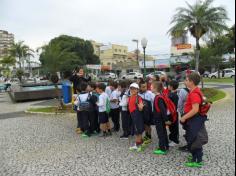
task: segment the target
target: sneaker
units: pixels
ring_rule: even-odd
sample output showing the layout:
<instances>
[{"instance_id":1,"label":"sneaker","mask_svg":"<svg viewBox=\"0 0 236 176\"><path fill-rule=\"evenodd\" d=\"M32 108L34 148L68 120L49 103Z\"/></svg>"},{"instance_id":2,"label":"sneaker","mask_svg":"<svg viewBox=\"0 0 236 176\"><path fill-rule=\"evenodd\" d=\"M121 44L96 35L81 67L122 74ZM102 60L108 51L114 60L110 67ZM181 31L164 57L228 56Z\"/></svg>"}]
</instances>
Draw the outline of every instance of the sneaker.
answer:
<instances>
[{"instance_id":1,"label":"sneaker","mask_svg":"<svg viewBox=\"0 0 236 176\"><path fill-rule=\"evenodd\" d=\"M96 131L95 131L91 134L94 136L96 136L100 134Z\"/></svg>"},{"instance_id":2,"label":"sneaker","mask_svg":"<svg viewBox=\"0 0 236 176\"><path fill-rule=\"evenodd\" d=\"M81 129L82 128L76 128L76 133L78 134L82 134L83 133Z\"/></svg>"},{"instance_id":3,"label":"sneaker","mask_svg":"<svg viewBox=\"0 0 236 176\"><path fill-rule=\"evenodd\" d=\"M125 140L129 139L129 136L124 134L121 136L120 135L120 139L125 139Z\"/></svg>"},{"instance_id":4,"label":"sneaker","mask_svg":"<svg viewBox=\"0 0 236 176\"><path fill-rule=\"evenodd\" d=\"M128 149L131 151L137 151L138 149L137 145L136 144Z\"/></svg>"},{"instance_id":5,"label":"sneaker","mask_svg":"<svg viewBox=\"0 0 236 176\"><path fill-rule=\"evenodd\" d=\"M180 151L185 152L189 152L187 144L186 146L180 147L179 148Z\"/></svg>"},{"instance_id":6,"label":"sneaker","mask_svg":"<svg viewBox=\"0 0 236 176\"><path fill-rule=\"evenodd\" d=\"M143 140L143 142L146 146L147 145L152 143L152 139L148 138L150 137L145 136Z\"/></svg>"},{"instance_id":7,"label":"sneaker","mask_svg":"<svg viewBox=\"0 0 236 176\"><path fill-rule=\"evenodd\" d=\"M82 136L84 138L88 138L92 136L88 133L83 133Z\"/></svg>"},{"instance_id":8,"label":"sneaker","mask_svg":"<svg viewBox=\"0 0 236 176\"><path fill-rule=\"evenodd\" d=\"M158 149L153 152L153 153L157 155L166 155L167 153L167 151L159 149Z\"/></svg>"},{"instance_id":9,"label":"sneaker","mask_svg":"<svg viewBox=\"0 0 236 176\"><path fill-rule=\"evenodd\" d=\"M169 143L169 147L176 147L178 144L172 141Z\"/></svg>"},{"instance_id":10,"label":"sneaker","mask_svg":"<svg viewBox=\"0 0 236 176\"><path fill-rule=\"evenodd\" d=\"M192 154L191 156L190 154L187 158L188 163L189 162L192 162L193 160Z\"/></svg>"},{"instance_id":11,"label":"sneaker","mask_svg":"<svg viewBox=\"0 0 236 176\"><path fill-rule=\"evenodd\" d=\"M138 146L137 149L138 147L137 152L143 152L145 150L146 146L142 144L143 145Z\"/></svg>"},{"instance_id":12,"label":"sneaker","mask_svg":"<svg viewBox=\"0 0 236 176\"><path fill-rule=\"evenodd\" d=\"M204 166L203 162L189 162L185 163L186 168L187 167L196 168L202 168L200 167Z\"/></svg>"}]
</instances>

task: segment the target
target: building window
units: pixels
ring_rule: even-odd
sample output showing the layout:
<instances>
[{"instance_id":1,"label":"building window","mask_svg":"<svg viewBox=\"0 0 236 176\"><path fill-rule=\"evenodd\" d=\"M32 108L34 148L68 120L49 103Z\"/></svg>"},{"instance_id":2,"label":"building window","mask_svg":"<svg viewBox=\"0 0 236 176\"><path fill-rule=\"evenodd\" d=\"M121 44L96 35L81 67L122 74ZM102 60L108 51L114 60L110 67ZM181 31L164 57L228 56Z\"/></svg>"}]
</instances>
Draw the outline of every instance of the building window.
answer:
<instances>
[{"instance_id":1,"label":"building window","mask_svg":"<svg viewBox=\"0 0 236 176\"><path fill-rule=\"evenodd\" d=\"M119 49L119 52L121 52L121 49Z\"/></svg>"},{"instance_id":2,"label":"building window","mask_svg":"<svg viewBox=\"0 0 236 176\"><path fill-rule=\"evenodd\" d=\"M117 52L117 49L115 49L115 52Z\"/></svg>"}]
</instances>

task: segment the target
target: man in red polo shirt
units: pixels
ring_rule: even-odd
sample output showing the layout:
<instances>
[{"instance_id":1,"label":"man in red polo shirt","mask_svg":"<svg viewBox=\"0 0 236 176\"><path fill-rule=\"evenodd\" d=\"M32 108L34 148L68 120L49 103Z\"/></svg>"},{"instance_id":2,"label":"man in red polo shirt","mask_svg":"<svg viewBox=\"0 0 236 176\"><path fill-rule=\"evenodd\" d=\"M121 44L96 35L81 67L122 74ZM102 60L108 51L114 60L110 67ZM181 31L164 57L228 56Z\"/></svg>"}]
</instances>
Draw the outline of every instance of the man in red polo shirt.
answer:
<instances>
[{"instance_id":1,"label":"man in red polo shirt","mask_svg":"<svg viewBox=\"0 0 236 176\"><path fill-rule=\"evenodd\" d=\"M185 165L189 167L199 167L203 166L202 160L203 152L203 147L202 149L203 144L200 142L196 147L196 141L200 131L205 130L205 122L207 119L205 115L204 117L199 114L200 107L202 103L203 99L203 95L199 87L198 86L200 82L200 77L198 73L194 72L187 76L186 80L186 84L190 91L189 95L188 95L184 109L184 113L185 115L181 118L180 122L186 126L186 138L188 145L189 151L191 152L192 156L191 161L187 162Z\"/></svg>"}]
</instances>

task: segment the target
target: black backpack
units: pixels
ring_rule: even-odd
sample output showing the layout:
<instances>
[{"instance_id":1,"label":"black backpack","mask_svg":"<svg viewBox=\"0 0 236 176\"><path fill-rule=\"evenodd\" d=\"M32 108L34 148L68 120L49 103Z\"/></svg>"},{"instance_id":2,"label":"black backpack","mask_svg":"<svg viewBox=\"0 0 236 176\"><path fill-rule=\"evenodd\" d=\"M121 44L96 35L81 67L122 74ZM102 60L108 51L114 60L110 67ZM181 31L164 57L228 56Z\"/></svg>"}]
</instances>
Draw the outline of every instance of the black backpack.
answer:
<instances>
[{"instance_id":1,"label":"black backpack","mask_svg":"<svg viewBox=\"0 0 236 176\"><path fill-rule=\"evenodd\" d=\"M81 101L80 97L79 100L79 111L83 111L87 112L91 110L92 108L92 106L90 102L91 94L88 94L88 97L86 101Z\"/></svg>"}]
</instances>

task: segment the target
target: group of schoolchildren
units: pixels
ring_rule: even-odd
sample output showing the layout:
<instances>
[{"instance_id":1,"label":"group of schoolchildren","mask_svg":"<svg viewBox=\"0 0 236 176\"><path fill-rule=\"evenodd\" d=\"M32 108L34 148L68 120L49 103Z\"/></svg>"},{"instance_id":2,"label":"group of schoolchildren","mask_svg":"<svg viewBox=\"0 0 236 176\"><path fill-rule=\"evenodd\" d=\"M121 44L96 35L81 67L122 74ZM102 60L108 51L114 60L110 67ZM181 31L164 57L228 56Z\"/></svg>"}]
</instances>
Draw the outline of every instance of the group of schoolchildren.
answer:
<instances>
[{"instance_id":1,"label":"group of schoolchildren","mask_svg":"<svg viewBox=\"0 0 236 176\"><path fill-rule=\"evenodd\" d=\"M152 130L151 126L155 126L159 143L158 147L153 153L157 155L166 155L170 147L173 147L179 144L179 121L183 128L186 132L184 136L187 143L185 147L180 147L181 151L187 151L192 154L185 166L192 167L203 167L202 159L203 153L202 146L207 143L207 134L204 121L208 120L206 114L200 114L200 108L203 102L203 95L198 86L201 77L196 73L192 73L186 77L185 83L186 87L177 92L179 85L177 81L173 80L167 81L166 77L156 77L155 80L146 82L143 80L133 83L127 81L123 81L119 83L112 82L107 86L102 83L98 84L92 83L81 83L77 89L78 95L74 103L76 107L78 123L76 131L84 137L89 137L100 133L100 136L105 138L112 135L112 132L118 132L122 126L123 134L119 137L122 139L128 139L129 136L135 136L135 144L129 150L139 152L144 151L147 146L152 142ZM112 127L109 119L110 117L113 124L113 129ZM181 118L178 117L180 113ZM201 136L199 137L200 132Z\"/></svg>"}]
</instances>

